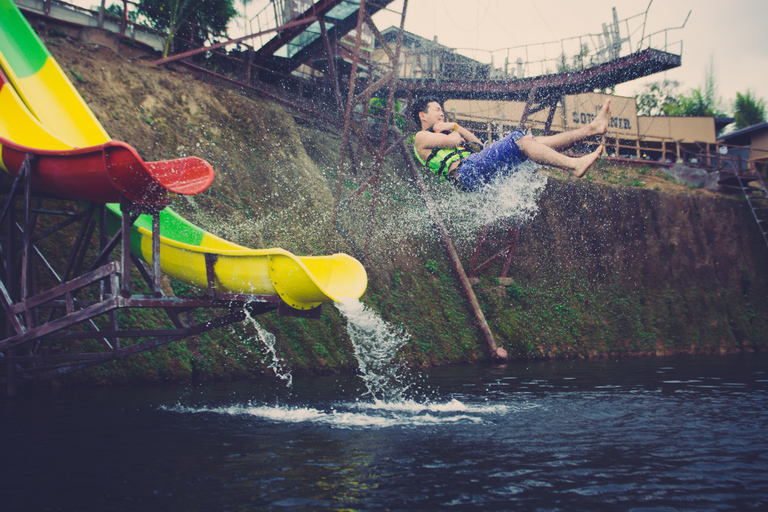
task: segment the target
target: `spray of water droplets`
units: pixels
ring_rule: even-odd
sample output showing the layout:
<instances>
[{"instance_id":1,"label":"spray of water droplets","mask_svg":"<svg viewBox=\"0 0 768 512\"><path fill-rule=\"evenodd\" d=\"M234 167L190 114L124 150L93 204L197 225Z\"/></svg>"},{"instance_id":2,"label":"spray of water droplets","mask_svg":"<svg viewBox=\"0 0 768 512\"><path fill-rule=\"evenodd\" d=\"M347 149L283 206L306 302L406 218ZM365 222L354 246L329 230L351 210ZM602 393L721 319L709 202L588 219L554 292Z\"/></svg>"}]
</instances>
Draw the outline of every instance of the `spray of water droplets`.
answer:
<instances>
[{"instance_id":1,"label":"spray of water droplets","mask_svg":"<svg viewBox=\"0 0 768 512\"><path fill-rule=\"evenodd\" d=\"M460 245L464 242L470 243L476 239L478 231L484 226L492 224L502 219L508 220L514 225L519 225L533 218L538 212L539 207L538 200L547 183L547 177L537 171L538 166L530 161L518 165L515 172L495 182L490 183L480 191L471 193L461 192L447 184L438 188L438 192L431 194L437 212L449 230L455 242ZM426 209L412 202L408 207L398 210L382 221L382 225L377 228L377 239L385 245L390 247L396 245L397 241L415 237L437 236L432 226L433 219Z\"/></svg>"},{"instance_id":2,"label":"spray of water droplets","mask_svg":"<svg viewBox=\"0 0 768 512\"><path fill-rule=\"evenodd\" d=\"M411 338L407 332L388 323L358 300L348 299L335 304L347 321L347 330L354 347L354 353L359 365L359 371L367 390L366 394L371 396L374 400L391 402L403 400L408 389L404 373L406 369L404 362L396 359L398 350Z\"/></svg>"},{"instance_id":3,"label":"spray of water droplets","mask_svg":"<svg viewBox=\"0 0 768 512\"><path fill-rule=\"evenodd\" d=\"M488 184L481 191L474 193L455 192L436 198L437 207L449 224L454 236L458 240L475 240L479 229L502 219L508 219L514 224L519 224L533 218L538 212L538 199L547 184L547 177L537 171L537 166L531 162L526 162L518 166L513 174Z\"/></svg>"},{"instance_id":4,"label":"spray of water droplets","mask_svg":"<svg viewBox=\"0 0 768 512\"><path fill-rule=\"evenodd\" d=\"M268 366L275 374L278 378L284 381L289 389L292 385L293 379L290 369L286 369L283 364L283 360L278 356L275 348L276 338L273 334L265 330L251 315L247 307L245 310L246 319L244 321L251 324L255 328L256 334L256 338L260 341L264 348L264 355L271 360Z\"/></svg>"}]
</instances>

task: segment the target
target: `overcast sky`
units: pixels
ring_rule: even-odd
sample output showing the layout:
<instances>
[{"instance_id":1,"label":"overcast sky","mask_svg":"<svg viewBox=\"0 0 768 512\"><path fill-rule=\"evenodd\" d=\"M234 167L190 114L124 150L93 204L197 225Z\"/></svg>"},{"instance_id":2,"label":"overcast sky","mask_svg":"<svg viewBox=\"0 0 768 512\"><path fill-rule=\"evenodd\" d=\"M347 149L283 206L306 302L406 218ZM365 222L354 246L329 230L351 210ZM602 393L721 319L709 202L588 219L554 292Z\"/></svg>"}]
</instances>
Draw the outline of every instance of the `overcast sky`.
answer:
<instances>
[{"instance_id":1,"label":"overcast sky","mask_svg":"<svg viewBox=\"0 0 768 512\"><path fill-rule=\"evenodd\" d=\"M645 35L685 24L683 29L669 32L669 42L682 40L682 67L618 86L616 93L633 97L645 82L669 79L681 82L681 91L703 86L706 68L713 61L719 96L725 101L723 107L729 112L737 92L751 91L768 102L768 0L581 0L409 0L405 26L406 30L431 39L436 34L440 43L450 47L466 47L490 50L602 32L602 24L612 22L612 7L616 7L619 20L644 12L649 4ZM397 15L385 14L377 17L376 22L380 29L399 22ZM399 0L391 6L402 6Z\"/></svg>"},{"instance_id":2,"label":"overcast sky","mask_svg":"<svg viewBox=\"0 0 768 512\"><path fill-rule=\"evenodd\" d=\"M625 0L409 0L405 28L409 31L431 40L436 34L439 42L449 47L493 50L602 32L602 24L612 22L612 7L616 7L619 20L643 13L650 2L645 35L682 25L691 11L684 29L669 32L669 42L682 40L682 67L618 86L618 95L633 96L641 90L643 83L665 79L681 81L681 92L703 86L706 68L713 62L719 97L723 100L723 108L729 112L737 92L751 91L768 102L768 0ZM400 23L398 15L381 11L374 20L381 30ZM246 11L249 17L261 10L270 0L252 0ZM389 8L401 12L402 0L395 0ZM235 0L238 10L242 10L241 0Z\"/></svg>"}]
</instances>

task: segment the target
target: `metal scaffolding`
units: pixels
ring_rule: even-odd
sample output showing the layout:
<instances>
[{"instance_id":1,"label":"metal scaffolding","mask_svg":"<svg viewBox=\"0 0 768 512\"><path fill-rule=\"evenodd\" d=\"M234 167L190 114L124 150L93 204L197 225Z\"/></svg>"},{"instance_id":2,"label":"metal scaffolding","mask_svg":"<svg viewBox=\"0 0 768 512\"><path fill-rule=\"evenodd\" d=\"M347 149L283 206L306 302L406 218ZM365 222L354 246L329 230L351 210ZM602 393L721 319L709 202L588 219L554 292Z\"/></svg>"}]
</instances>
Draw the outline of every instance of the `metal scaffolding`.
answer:
<instances>
[{"instance_id":1,"label":"metal scaffolding","mask_svg":"<svg viewBox=\"0 0 768 512\"><path fill-rule=\"evenodd\" d=\"M35 191L32 186L35 165L34 156L28 155L22 168L10 187L1 194L0 223L4 228L0 236L0 298L5 315L4 335L0 342L0 382L6 383L8 395L15 395L19 382L38 382L54 378L73 371L124 357L243 320L248 316L275 310L287 315L306 316L281 302L277 296L220 293L217 289L214 271L215 255L206 253L207 289L197 296L178 296L163 290L160 267L160 212L162 208L146 208L123 199L120 204L122 215L120 225L108 226L106 204L89 203L84 209L79 202L65 200ZM129 230L140 214L151 215L153 228L151 265L131 254ZM63 264L46 255L40 245L45 240L57 237L67 240L74 236L74 246L62 248L67 256ZM152 329L136 325L136 317L130 312L139 309L161 312L165 320ZM311 310L311 315L316 318L320 310Z\"/></svg>"}]
</instances>

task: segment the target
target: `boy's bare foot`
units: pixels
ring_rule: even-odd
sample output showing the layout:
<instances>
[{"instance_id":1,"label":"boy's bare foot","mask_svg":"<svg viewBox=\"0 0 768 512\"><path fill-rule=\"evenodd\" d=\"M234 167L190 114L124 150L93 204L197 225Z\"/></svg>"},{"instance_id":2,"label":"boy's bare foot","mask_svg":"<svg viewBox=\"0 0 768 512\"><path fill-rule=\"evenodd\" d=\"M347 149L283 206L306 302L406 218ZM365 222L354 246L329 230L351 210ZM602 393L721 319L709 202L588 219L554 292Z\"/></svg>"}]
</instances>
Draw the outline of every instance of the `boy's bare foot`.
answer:
<instances>
[{"instance_id":1,"label":"boy's bare foot","mask_svg":"<svg viewBox=\"0 0 768 512\"><path fill-rule=\"evenodd\" d=\"M610 120L611 109L610 108L611 101L609 98L589 125L590 129L593 133L593 135L602 135L606 133Z\"/></svg>"},{"instance_id":2,"label":"boy's bare foot","mask_svg":"<svg viewBox=\"0 0 768 512\"><path fill-rule=\"evenodd\" d=\"M604 146L600 145L597 150L589 154L584 156L577 159L577 162L573 170L573 175L578 178L580 178L584 176L589 168L597 159L601 154Z\"/></svg>"}]
</instances>

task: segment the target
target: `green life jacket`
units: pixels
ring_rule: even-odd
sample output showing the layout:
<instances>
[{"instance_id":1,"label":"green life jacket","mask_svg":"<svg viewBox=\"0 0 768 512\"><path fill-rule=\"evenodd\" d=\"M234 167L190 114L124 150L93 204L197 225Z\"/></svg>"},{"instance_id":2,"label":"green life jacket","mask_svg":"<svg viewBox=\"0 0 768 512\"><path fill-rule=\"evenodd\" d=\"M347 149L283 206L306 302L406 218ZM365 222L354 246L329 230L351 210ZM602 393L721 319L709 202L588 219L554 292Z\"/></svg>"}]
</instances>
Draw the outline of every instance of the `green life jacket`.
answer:
<instances>
[{"instance_id":1,"label":"green life jacket","mask_svg":"<svg viewBox=\"0 0 768 512\"><path fill-rule=\"evenodd\" d=\"M473 152L463 147L459 146L453 148L436 148L432 150L426 161L422 159L414 144L414 153L417 159L420 163L438 176L447 179L450 167L454 162L463 160Z\"/></svg>"}]
</instances>

